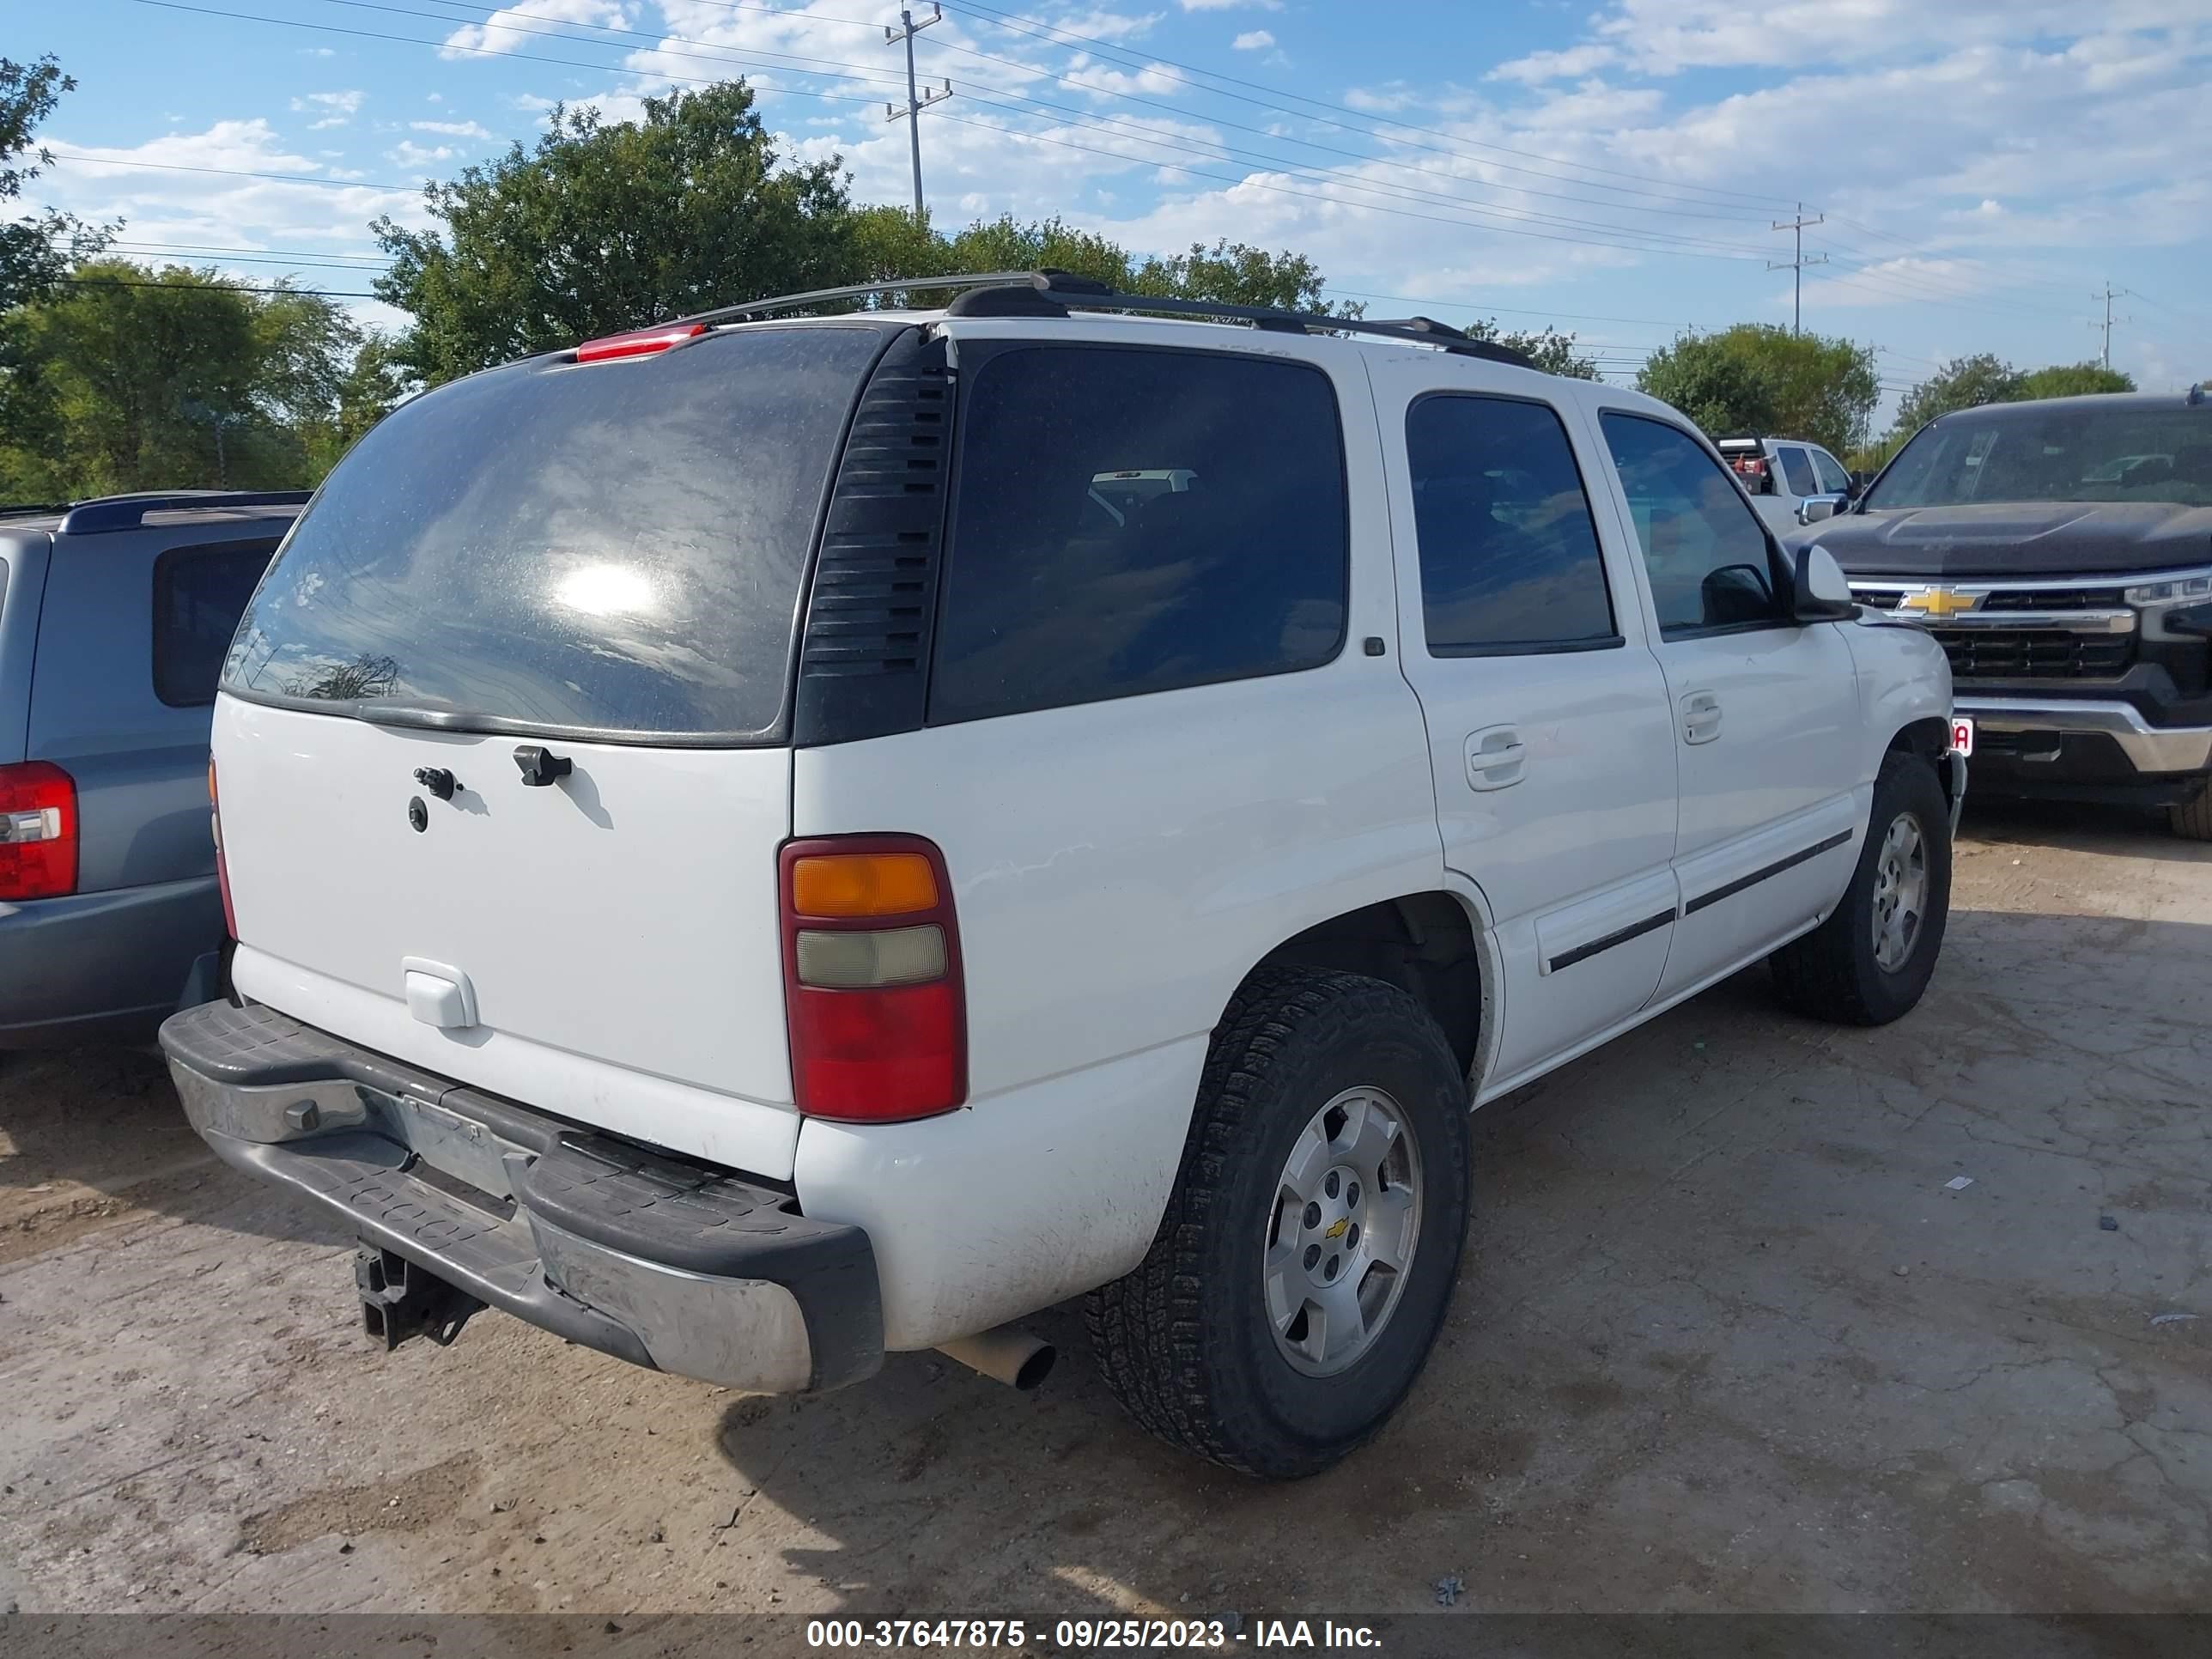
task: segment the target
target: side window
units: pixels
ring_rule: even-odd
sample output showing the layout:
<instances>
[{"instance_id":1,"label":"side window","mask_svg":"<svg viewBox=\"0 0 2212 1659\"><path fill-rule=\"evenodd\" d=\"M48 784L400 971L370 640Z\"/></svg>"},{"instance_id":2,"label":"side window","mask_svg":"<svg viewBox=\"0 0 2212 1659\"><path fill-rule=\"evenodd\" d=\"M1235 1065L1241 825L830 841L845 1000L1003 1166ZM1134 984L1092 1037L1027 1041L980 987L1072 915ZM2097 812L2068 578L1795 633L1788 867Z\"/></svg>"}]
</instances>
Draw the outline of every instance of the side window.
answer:
<instances>
[{"instance_id":1,"label":"side window","mask_svg":"<svg viewBox=\"0 0 2212 1659\"><path fill-rule=\"evenodd\" d=\"M1832 455L1824 450L1816 447L1808 450L1824 494L1845 494L1850 487L1849 473Z\"/></svg>"},{"instance_id":2,"label":"side window","mask_svg":"<svg viewBox=\"0 0 2212 1659\"><path fill-rule=\"evenodd\" d=\"M1786 483L1791 493L1801 497L1820 494L1817 477L1805 450L1796 447L1782 447L1778 452Z\"/></svg>"},{"instance_id":3,"label":"side window","mask_svg":"<svg viewBox=\"0 0 2212 1659\"><path fill-rule=\"evenodd\" d=\"M1668 422L1609 411L1600 420L1628 503L1649 573L1658 621L1666 636L1705 629L1777 624L1785 620L1777 595L1765 531L1721 466L1692 436Z\"/></svg>"},{"instance_id":4,"label":"side window","mask_svg":"<svg viewBox=\"0 0 2212 1659\"><path fill-rule=\"evenodd\" d=\"M155 690L163 703L178 707L206 705L214 700L220 672L241 616L277 544L271 540L171 549L157 557L154 571L152 665Z\"/></svg>"},{"instance_id":5,"label":"side window","mask_svg":"<svg viewBox=\"0 0 2212 1659\"><path fill-rule=\"evenodd\" d=\"M1437 394L1415 401L1407 416L1407 441L1414 501L1426 641L1431 655L1446 656L1600 647L1620 644L1587 494L1564 427L1555 411L1542 404L1474 395Z\"/></svg>"},{"instance_id":6,"label":"side window","mask_svg":"<svg viewBox=\"0 0 2212 1659\"><path fill-rule=\"evenodd\" d=\"M1311 668L1334 659L1343 644L1347 604L1348 530L1342 438L1334 392L1324 373L1304 364L1225 353L1042 344L997 351L972 376L957 426L957 474L932 673L928 719L941 724Z\"/></svg>"}]
</instances>

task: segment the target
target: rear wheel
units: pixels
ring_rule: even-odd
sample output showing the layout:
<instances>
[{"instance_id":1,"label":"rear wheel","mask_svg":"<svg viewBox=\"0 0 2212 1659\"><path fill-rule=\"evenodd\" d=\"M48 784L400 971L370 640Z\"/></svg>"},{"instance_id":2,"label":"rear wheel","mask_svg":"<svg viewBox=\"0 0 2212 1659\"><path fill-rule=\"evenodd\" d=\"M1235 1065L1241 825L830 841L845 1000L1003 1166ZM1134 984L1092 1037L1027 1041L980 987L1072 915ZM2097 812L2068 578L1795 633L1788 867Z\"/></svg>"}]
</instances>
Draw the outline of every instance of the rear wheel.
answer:
<instances>
[{"instance_id":1,"label":"rear wheel","mask_svg":"<svg viewBox=\"0 0 2212 1659\"><path fill-rule=\"evenodd\" d=\"M1877 779L1869 830L1850 887L1826 922L1769 957L1777 991L1786 1006L1808 1016L1843 1023L1873 1026L1895 1020L1917 1004L1932 975L1947 923L1952 857L1948 805L1934 770L1921 757L1898 750L1886 757Z\"/></svg>"},{"instance_id":2,"label":"rear wheel","mask_svg":"<svg viewBox=\"0 0 2212 1659\"><path fill-rule=\"evenodd\" d=\"M2212 784L2206 784L2191 800L2167 808L2170 830L2177 836L2197 841L2212 841Z\"/></svg>"},{"instance_id":3,"label":"rear wheel","mask_svg":"<svg viewBox=\"0 0 2212 1659\"><path fill-rule=\"evenodd\" d=\"M1468 1097L1466 1079L1436 1023L1402 990L1369 977L1324 969L1290 969L1256 975L1237 994L1216 1032L1176 1186L1150 1254L1134 1272L1091 1297L1087 1318L1108 1385L1140 1425L1170 1443L1243 1473L1283 1480L1322 1471L1372 1436L1406 1395L1434 1343L1457 1272L1468 1214Z\"/></svg>"}]
</instances>

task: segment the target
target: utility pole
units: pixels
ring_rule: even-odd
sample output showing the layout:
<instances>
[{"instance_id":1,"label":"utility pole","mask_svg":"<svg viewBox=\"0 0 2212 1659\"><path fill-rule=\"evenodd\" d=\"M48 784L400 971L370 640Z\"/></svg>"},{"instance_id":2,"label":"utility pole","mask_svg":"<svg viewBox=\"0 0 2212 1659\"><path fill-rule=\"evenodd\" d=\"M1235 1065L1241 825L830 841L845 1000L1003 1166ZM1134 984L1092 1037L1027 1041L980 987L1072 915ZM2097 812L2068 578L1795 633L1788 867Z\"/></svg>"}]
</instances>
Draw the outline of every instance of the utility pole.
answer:
<instances>
[{"instance_id":1,"label":"utility pole","mask_svg":"<svg viewBox=\"0 0 2212 1659\"><path fill-rule=\"evenodd\" d=\"M886 120L896 122L903 114L909 125L914 192L914 212L917 224L922 222L925 215L918 120L920 111L951 95L951 83L948 78L941 88L917 90L914 54L914 39L920 30L942 21L942 9L933 1L933 15L916 22L909 8L902 6L902 27L884 27L886 42L904 42L908 95L903 112L896 105L886 105Z\"/></svg>"},{"instance_id":2,"label":"utility pole","mask_svg":"<svg viewBox=\"0 0 2212 1659\"><path fill-rule=\"evenodd\" d=\"M1766 268L1769 271L1788 269L1795 273L1795 291L1793 301L1793 334L1802 333L1802 275L1806 265L1827 263L1828 256L1821 253L1808 258L1802 251L1802 228L1824 223L1825 214L1808 219L1804 216L1803 204L1799 202L1795 217L1790 222L1773 222L1772 228L1777 231L1787 229L1795 233L1795 256L1790 262L1768 262Z\"/></svg>"},{"instance_id":3,"label":"utility pole","mask_svg":"<svg viewBox=\"0 0 2212 1659\"><path fill-rule=\"evenodd\" d=\"M2100 360L2102 367L2109 371L2111 365L2111 346L2112 331L2115 322L2125 323L2132 319L2125 318L2115 319L2112 313L2112 302L2115 298L2127 296L2130 291L2114 288L2108 279L2101 293L2093 293L2090 297L2101 300L2103 303L2103 319L2101 324L2093 323L2089 325L2093 329L2101 329L2103 342Z\"/></svg>"}]
</instances>

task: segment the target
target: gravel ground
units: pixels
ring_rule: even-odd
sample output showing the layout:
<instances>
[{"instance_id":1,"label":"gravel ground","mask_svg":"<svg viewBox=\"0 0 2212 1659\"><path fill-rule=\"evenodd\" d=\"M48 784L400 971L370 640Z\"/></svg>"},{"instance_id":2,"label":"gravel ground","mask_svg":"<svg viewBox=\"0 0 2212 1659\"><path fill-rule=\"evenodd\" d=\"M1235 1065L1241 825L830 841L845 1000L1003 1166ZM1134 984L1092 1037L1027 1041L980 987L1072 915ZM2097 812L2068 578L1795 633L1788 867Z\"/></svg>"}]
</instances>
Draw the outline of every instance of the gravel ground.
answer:
<instances>
[{"instance_id":1,"label":"gravel ground","mask_svg":"<svg viewBox=\"0 0 2212 1659\"><path fill-rule=\"evenodd\" d=\"M345 1237L204 1155L155 1059L125 1051L0 1057L0 1601L25 1611L966 1613L1416 1611L1455 1576L1461 1610L2212 1611L2212 1156L2204 1083L2212 1054L2212 852L2091 811L2016 808L1969 816L1948 945L1927 1003L1903 1023L1871 1033L1805 1024L1775 1010L1755 969L1479 1115L1476 1224L1443 1342L1406 1410L1366 1451L1318 1480L1271 1489L1176 1456L1123 1421L1095 1377L1072 1310L1036 1322L1065 1352L1044 1390L1019 1396L933 1355L896 1356L873 1382L817 1400L755 1398L630 1369L488 1314L453 1347L376 1352L359 1329Z\"/></svg>"}]
</instances>

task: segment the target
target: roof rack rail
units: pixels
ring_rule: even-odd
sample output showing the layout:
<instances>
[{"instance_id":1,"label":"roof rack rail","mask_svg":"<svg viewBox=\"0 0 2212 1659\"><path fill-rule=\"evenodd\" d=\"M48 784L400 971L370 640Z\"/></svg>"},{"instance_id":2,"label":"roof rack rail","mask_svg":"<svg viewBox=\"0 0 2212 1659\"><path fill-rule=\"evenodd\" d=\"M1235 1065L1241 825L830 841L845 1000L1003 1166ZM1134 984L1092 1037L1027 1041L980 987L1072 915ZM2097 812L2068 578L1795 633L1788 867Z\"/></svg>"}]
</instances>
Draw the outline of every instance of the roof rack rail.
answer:
<instances>
[{"instance_id":1,"label":"roof rack rail","mask_svg":"<svg viewBox=\"0 0 2212 1659\"><path fill-rule=\"evenodd\" d=\"M259 490L190 489L132 493L98 498L70 505L56 530L58 534L79 535L103 533L139 527L154 513L300 507L308 501L313 492L306 489Z\"/></svg>"},{"instance_id":2,"label":"roof rack rail","mask_svg":"<svg viewBox=\"0 0 2212 1659\"><path fill-rule=\"evenodd\" d=\"M1373 321L1280 308L1116 291L1105 283L1060 270L1048 268L1031 272L1001 272L896 279L754 301L675 319L668 325L742 321L822 303L897 292L960 289L951 308L957 313L1048 315L1072 310L1124 311L1243 322L1267 331L1349 333L1395 339L1531 369L1536 367L1525 354L1424 318ZM983 301L981 290L1026 290L1019 304Z\"/></svg>"}]
</instances>

